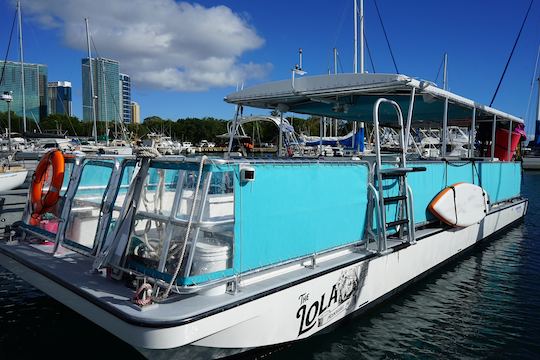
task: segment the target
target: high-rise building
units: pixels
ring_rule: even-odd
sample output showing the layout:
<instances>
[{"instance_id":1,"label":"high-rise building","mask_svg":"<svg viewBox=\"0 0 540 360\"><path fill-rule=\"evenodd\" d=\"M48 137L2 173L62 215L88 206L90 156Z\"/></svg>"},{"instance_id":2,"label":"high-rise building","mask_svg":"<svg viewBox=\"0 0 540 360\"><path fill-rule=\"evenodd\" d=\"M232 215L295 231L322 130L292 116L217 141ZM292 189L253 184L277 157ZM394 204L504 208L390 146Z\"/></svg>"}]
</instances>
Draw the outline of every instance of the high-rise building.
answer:
<instances>
[{"instance_id":1,"label":"high-rise building","mask_svg":"<svg viewBox=\"0 0 540 360\"><path fill-rule=\"evenodd\" d=\"M119 77L120 99L122 99L122 121L125 123L132 123L131 112L131 83L130 76L126 74L120 73Z\"/></svg>"},{"instance_id":2,"label":"high-rise building","mask_svg":"<svg viewBox=\"0 0 540 360\"><path fill-rule=\"evenodd\" d=\"M47 116L47 65L39 64L24 63L25 106L26 112L27 121L38 121ZM0 74L4 73L0 83L0 92L9 91L13 91L13 100L11 104L11 110L15 112L19 117L23 115L21 64L20 62L5 61L0 61ZM0 100L0 112L7 112L7 103Z\"/></svg>"},{"instance_id":3,"label":"high-rise building","mask_svg":"<svg viewBox=\"0 0 540 360\"><path fill-rule=\"evenodd\" d=\"M70 116L72 116L72 89L71 82L65 81L58 81L54 82L48 82L48 114L60 114Z\"/></svg>"},{"instance_id":4,"label":"high-rise building","mask_svg":"<svg viewBox=\"0 0 540 360\"><path fill-rule=\"evenodd\" d=\"M120 121L122 110L122 104L119 96L120 92L119 87L119 65L118 61L104 58L91 58L93 77L95 103L96 121L109 121L111 122ZM90 79L90 62L88 58L83 58L82 63L83 103L83 121L93 121L92 110L92 101Z\"/></svg>"},{"instance_id":5,"label":"high-rise building","mask_svg":"<svg viewBox=\"0 0 540 360\"><path fill-rule=\"evenodd\" d=\"M140 107L138 103L134 101L132 101L131 104L131 111L132 123L135 124L140 124Z\"/></svg>"}]
</instances>

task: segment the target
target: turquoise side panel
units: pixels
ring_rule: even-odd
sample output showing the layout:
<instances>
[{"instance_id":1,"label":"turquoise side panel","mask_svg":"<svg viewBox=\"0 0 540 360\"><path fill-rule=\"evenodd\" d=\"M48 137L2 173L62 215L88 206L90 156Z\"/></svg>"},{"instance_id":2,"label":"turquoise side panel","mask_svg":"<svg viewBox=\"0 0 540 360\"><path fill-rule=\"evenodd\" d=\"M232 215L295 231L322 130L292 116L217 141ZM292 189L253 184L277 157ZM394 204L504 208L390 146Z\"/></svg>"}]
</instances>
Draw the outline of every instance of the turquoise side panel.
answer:
<instances>
[{"instance_id":1,"label":"turquoise side panel","mask_svg":"<svg viewBox=\"0 0 540 360\"><path fill-rule=\"evenodd\" d=\"M415 172L408 175L408 183L413 192L414 202L414 209L415 223L421 223L435 218L428 210L428 205L439 192L448 186L460 182L464 182L478 184L478 178L471 162L461 162L443 163L445 162L429 163L414 162L408 164L413 167L417 166L426 168L426 172Z\"/></svg>"},{"instance_id":2,"label":"turquoise side panel","mask_svg":"<svg viewBox=\"0 0 540 360\"><path fill-rule=\"evenodd\" d=\"M255 181L245 184L235 183L235 246L234 267L236 272L241 272L358 241L363 237L366 219L368 168L367 164L316 164L297 164L262 164L252 165L255 169Z\"/></svg>"},{"instance_id":3,"label":"turquoise side panel","mask_svg":"<svg viewBox=\"0 0 540 360\"><path fill-rule=\"evenodd\" d=\"M494 162L492 163L478 163L481 186L488 191L489 198L491 203L507 200L519 196L521 192L521 163L517 162Z\"/></svg>"},{"instance_id":4,"label":"turquoise side panel","mask_svg":"<svg viewBox=\"0 0 540 360\"><path fill-rule=\"evenodd\" d=\"M436 195L446 187L459 182L473 183L482 187L487 191L490 201L494 203L510 199L520 195L521 185L521 167L519 162L476 162L473 166L473 162L409 162L408 165L412 167L426 167L426 171L410 173L408 177L408 184L413 190L415 223L421 223L435 218L427 209L429 204ZM383 181L384 196L394 196L398 194L398 181L393 179ZM387 205L386 214L387 222L397 219L397 204ZM384 165L388 169L391 165Z\"/></svg>"},{"instance_id":5,"label":"turquoise side panel","mask_svg":"<svg viewBox=\"0 0 540 360\"><path fill-rule=\"evenodd\" d=\"M492 203L503 201L520 195L521 185L521 170L520 163L504 162L476 162L474 165L470 162L428 163L416 162L410 162L409 166L422 166L428 169L424 172L416 172L408 175L408 182L411 187L413 192L414 202L415 222L419 223L434 219L434 216L426 209L432 200L441 190L450 185L460 182L473 183L482 187L487 191L489 198Z\"/></svg>"}]
</instances>

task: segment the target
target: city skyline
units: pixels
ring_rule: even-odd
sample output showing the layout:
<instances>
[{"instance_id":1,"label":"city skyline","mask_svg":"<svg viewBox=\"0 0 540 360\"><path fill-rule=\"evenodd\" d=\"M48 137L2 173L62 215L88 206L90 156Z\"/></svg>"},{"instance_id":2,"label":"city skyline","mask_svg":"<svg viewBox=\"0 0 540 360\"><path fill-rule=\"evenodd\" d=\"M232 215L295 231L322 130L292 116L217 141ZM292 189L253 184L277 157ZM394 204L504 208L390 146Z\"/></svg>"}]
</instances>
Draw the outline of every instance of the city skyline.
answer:
<instances>
[{"instance_id":1,"label":"city skyline","mask_svg":"<svg viewBox=\"0 0 540 360\"><path fill-rule=\"evenodd\" d=\"M290 78L290 70L298 61L298 47L304 49L304 69L311 75L323 74L334 68L331 53L334 46L339 50L339 72L352 72L352 1L323 1L308 7L303 3L275 2L263 5L230 1L200 1L193 3L179 3L169 0L150 2L120 0L113 5L103 0L73 4L50 0L44 1L29 0L22 2L25 35L25 58L27 62L37 62L49 64L49 78L73 81L73 113L82 119L82 85L76 78L76 65L85 54L84 23L82 17L89 17L94 55L117 59L122 65L122 71L130 75L132 83L132 98L141 104L142 118L154 115L175 120L179 118L211 116L228 119L234 115L234 107L222 101L223 97L243 84L249 86L264 81ZM440 65L444 51L449 53L449 90L488 105L511 49L528 4L527 0L516 1L510 8L504 1L494 1L489 8L460 0L451 3L435 4L426 0L413 4L380 2L380 9L399 72L441 84ZM532 75L539 41L539 7L534 4L493 107L523 117L526 112ZM366 37L371 56L366 52L366 67L369 72L396 73L372 0L365 1ZM8 34L15 3L9 2L1 4L2 32ZM288 25L275 27L275 19ZM39 44L47 44L47 51L41 51ZM16 56L16 51L11 51L10 60Z\"/></svg>"},{"instance_id":2,"label":"city skyline","mask_svg":"<svg viewBox=\"0 0 540 360\"><path fill-rule=\"evenodd\" d=\"M24 66L24 89L25 97L24 106L26 113L27 123L39 121L43 118L47 116L48 88L48 68L46 64L29 63L25 61ZM10 110L21 117L23 114L22 77L21 66L21 62L0 60L0 68L3 72L3 78L0 84L0 92L10 91L13 98ZM0 100L0 112L7 112L7 103Z\"/></svg>"}]
</instances>

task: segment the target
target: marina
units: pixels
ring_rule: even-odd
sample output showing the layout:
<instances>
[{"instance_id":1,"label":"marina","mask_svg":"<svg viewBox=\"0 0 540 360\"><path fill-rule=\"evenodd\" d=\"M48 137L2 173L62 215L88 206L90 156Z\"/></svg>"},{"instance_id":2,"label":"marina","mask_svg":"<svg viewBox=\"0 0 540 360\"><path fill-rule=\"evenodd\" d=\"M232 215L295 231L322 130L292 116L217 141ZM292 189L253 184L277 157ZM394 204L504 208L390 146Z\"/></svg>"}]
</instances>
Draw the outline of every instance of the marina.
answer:
<instances>
[{"instance_id":1,"label":"marina","mask_svg":"<svg viewBox=\"0 0 540 360\"><path fill-rule=\"evenodd\" d=\"M336 46L332 51L334 71L314 72L304 69L304 49L298 48L298 63L278 77L255 76L253 84L237 83L234 91L230 80L266 72L264 64L240 63L243 50L234 50L223 36L264 44L248 21L226 7L164 1L163 8L191 21L203 14L231 22L212 21L215 27L230 26L236 31L217 30L212 41L195 36L202 52L229 52L227 57L210 57L198 62L196 76L185 62L192 44L178 37L187 52L166 55L179 63L161 72L158 59L140 55L144 69L120 66L120 61L100 55L100 49L113 53L124 50L96 46L94 34L105 44L103 19L84 17L84 28L76 42L88 56L81 59L83 122L71 116L71 81L47 82L47 65L24 63L21 4L18 0L0 80L2 116L7 125L2 136L0 188L0 322L8 330L0 335L0 357L31 357L49 353L64 356L96 342L88 354L108 348L132 357L153 359L372 358L408 356L426 358L501 357L536 358L540 351L535 335L540 329L538 292L540 288L540 252L535 244L540 178L535 170L540 147L540 86L536 103L536 139L530 142L530 109L540 57L539 47L525 116L521 117L493 106L534 2L530 2L490 103L459 94L465 83L448 86L448 54L445 50L435 81L399 71L377 1L373 3L395 71L377 72L365 35L364 1L353 0L354 50L352 73L344 71ZM227 93L216 98L235 115L228 121L207 116L173 121L150 115L141 125L139 104L131 100L131 76L123 71L128 68L135 82L149 88L208 90L219 80L228 82ZM19 62L7 61L16 23L19 31ZM37 344L29 348L18 338L28 331ZM29 4L31 16L48 11ZM49 18L66 16L54 9ZM231 75L218 75L216 64ZM366 47L372 71L367 70ZM200 24L190 25L202 35ZM208 113L216 105L203 104ZM51 348L50 338L60 339Z\"/></svg>"}]
</instances>

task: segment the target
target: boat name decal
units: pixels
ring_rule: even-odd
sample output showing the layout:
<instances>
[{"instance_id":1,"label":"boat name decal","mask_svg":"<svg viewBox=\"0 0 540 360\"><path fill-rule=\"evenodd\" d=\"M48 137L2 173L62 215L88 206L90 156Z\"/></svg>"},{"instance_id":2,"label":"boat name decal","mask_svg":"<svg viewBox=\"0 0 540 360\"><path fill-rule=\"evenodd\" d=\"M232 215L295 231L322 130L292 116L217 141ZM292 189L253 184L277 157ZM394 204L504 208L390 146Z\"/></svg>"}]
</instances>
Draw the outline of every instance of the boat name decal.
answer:
<instances>
[{"instance_id":1,"label":"boat name decal","mask_svg":"<svg viewBox=\"0 0 540 360\"><path fill-rule=\"evenodd\" d=\"M315 327L316 324L319 327L328 323L339 314L355 305L358 292L358 281L357 268L351 268L342 271L337 282L332 287L330 291L322 294L320 298L310 303L311 293L302 293L298 298L300 305L296 314L296 318L300 319L300 323L298 335L299 336Z\"/></svg>"}]
</instances>

